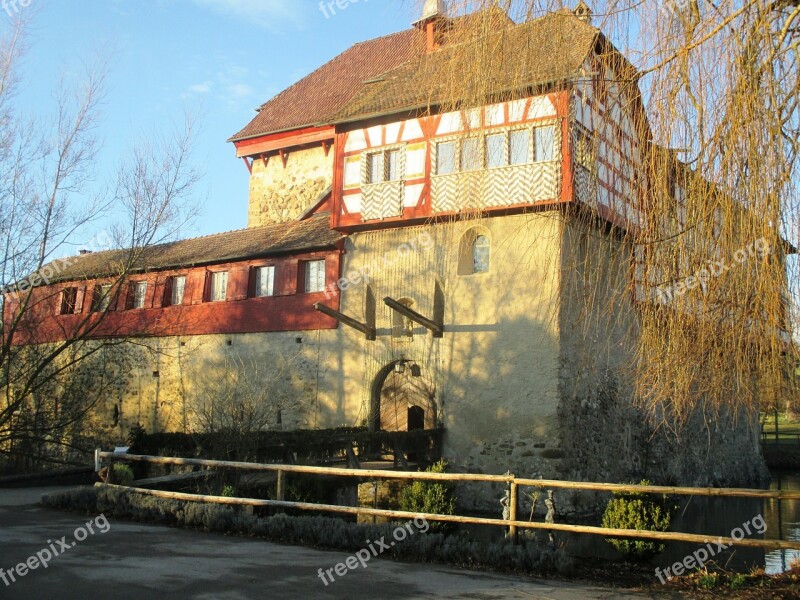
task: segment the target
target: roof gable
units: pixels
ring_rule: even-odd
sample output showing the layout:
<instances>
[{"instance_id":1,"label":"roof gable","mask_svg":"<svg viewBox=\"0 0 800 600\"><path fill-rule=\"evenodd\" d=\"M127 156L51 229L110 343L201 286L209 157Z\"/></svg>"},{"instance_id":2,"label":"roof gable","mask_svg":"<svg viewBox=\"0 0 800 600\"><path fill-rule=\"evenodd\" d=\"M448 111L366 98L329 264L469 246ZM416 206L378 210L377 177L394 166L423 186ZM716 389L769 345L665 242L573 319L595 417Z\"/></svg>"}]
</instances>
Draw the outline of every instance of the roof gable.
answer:
<instances>
[{"instance_id":1,"label":"roof gable","mask_svg":"<svg viewBox=\"0 0 800 600\"><path fill-rule=\"evenodd\" d=\"M230 138L229 141L238 141L258 136L330 122L332 116L342 108L364 85L365 81L406 61L419 52L421 40L419 31L410 29L404 31L356 44L326 63L261 106L258 113L247 126Z\"/></svg>"},{"instance_id":2,"label":"roof gable","mask_svg":"<svg viewBox=\"0 0 800 600\"><path fill-rule=\"evenodd\" d=\"M601 35L598 29L579 19L571 11L558 11L535 20L500 28L477 41L451 45L432 53L420 55L390 70L363 87L333 118L334 123L342 123L382 115L429 108L462 99L485 100L487 91L508 96L534 86L567 80L576 74L595 47Z\"/></svg>"}]
</instances>

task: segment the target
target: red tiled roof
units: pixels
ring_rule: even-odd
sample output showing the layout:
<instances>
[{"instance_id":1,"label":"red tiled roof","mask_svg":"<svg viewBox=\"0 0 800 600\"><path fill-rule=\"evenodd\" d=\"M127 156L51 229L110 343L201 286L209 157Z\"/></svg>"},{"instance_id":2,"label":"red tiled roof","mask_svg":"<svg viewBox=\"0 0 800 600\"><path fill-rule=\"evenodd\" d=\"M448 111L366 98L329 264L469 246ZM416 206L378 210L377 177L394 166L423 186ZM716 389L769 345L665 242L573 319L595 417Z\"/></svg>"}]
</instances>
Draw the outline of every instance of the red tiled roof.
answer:
<instances>
[{"instance_id":1,"label":"red tiled roof","mask_svg":"<svg viewBox=\"0 0 800 600\"><path fill-rule=\"evenodd\" d=\"M533 86L565 81L576 75L601 35L598 29L580 20L569 10L555 12L528 22L495 28L487 37L446 46L438 51L417 56L373 79L372 83L362 87L332 119L334 123L356 121L376 116L439 106L460 99L482 102L488 92L512 96Z\"/></svg>"},{"instance_id":2,"label":"red tiled roof","mask_svg":"<svg viewBox=\"0 0 800 600\"><path fill-rule=\"evenodd\" d=\"M342 235L330 229L330 213L319 213L305 220L244 229L157 245L144 249L132 272L153 271L211 264L297 252L334 248L336 243ZM51 272L57 275L48 278L49 283L117 276L122 270L122 264L130 258L130 250L109 250L56 260L42 268L41 273Z\"/></svg>"},{"instance_id":3,"label":"red tiled roof","mask_svg":"<svg viewBox=\"0 0 800 600\"><path fill-rule=\"evenodd\" d=\"M246 127L231 137L228 141L237 141L261 135L327 123L364 85L365 81L401 64L419 53L421 41L419 30L411 29L356 44L279 94L261 106L257 115Z\"/></svg>"}]
</instances>

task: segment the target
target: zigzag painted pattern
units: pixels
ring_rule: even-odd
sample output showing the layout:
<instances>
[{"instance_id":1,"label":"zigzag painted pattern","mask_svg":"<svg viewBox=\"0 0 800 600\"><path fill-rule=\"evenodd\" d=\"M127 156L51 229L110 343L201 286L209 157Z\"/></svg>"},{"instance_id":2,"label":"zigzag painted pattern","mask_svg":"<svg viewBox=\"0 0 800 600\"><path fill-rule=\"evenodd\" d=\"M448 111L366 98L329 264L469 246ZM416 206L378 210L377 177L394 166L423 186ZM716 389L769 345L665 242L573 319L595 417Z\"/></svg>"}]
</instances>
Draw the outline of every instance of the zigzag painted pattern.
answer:
<instances>
[{"instance_id":1,"label":"zigzag painted pattern","mask_svg":"<svg viewBox=\"0 0 800 600\"><path fill-rule=\"evenodd\" d=\"M533 165L532 178L533 201L556 198L559 194L560 190L560 173L561 171L559 163L542 163Z\"/></svg>"},{"instance_id":2,"label":"zigzag painted pattern","mask_svg":"<svg viewBox=\"0 0 800 600\"><path fill-rule=\"evenodd\" d=\"M576 165L574 174L575 178L575 191L579 200L593 206L595 205L597 200L595 187L593 179L589 171L585 168L579 165Z\"/></svg>"},{"instance_id":3,"label":"zigzag painted pattern","mask_svg":"<svg viewBox=\"0 0 800 600\"><path fill-rule=\"evenodd\" d=\"M390 182L387 183L364 186L362 190L363 194L361 210L362 220L371 220L384 218L394 216L398 216L402 214L403 195L403 182Z\"/></svg>"},{"instance_id":4,"label":"zigzag painted pattern","mask_svg":"<svg viewBox=\"0 0 800 600\"><path fill-rule=\"evenodd\" d=\"M432 198L434 212L454 212L466 208L476 208L495 207L529 203L538 200L556 198L560 191L560 165L556 163L536 164L436 177L432 178Z\"/></svg>"}]
</instances>

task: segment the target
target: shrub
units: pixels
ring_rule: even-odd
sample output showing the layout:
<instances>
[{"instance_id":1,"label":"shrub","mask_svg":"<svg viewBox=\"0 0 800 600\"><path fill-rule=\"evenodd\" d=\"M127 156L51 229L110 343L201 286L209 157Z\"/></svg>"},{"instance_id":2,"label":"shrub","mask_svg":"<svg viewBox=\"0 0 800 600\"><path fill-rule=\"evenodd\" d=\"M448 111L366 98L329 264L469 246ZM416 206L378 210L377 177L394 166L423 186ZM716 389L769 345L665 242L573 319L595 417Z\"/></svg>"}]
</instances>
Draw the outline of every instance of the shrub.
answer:
<instances>
[{"instance_id":1,"label":"shrub","mask_svg":"<svg viewBox=\"0 0 800 600\"><path fill-rule=\"evenodd\" d=\"M135 479L133 471L129 465L121 463L114 463L112 466L110 482L115 484L127 486L131 484Z\"/></svg>"},{"instance_id":2,"label":"shrub","mask_svg":"<svg viewBox=\"0 0 800 600\"><path fill-rule=\"evenodd\" d=\"M620 529L635 529L649 531L666 531L669 527L673 513L667 502L667 497L639 492L621 492L615 494L606 507L602 519L602 526L607 528ZM628 559L643 560L648 558L664 549L664 544L658 542L640 539L611 538L606 540ZM639 485L649 485L649 481L643 479Z\"/></svg>"},{"instance_id":3,"label":"shrub","mask_svg":"<svg viewBox=\"0 0 800 600\"><path fill-rule=\"evenodd\" d=\"M412 512L450 515L455 514L455 498L453 486L450 482L421 481L415 481L409 486L403 488L400 497L400 510ZM445 473L447 465L446 461L440 460L427 468L425 472L438 473ZM444 531L452 529L452 523L431 523L431 530L436 531Z\"/></svg>"},{"instance_id":4,"label":"shrub","mask_svg":"<svg viewBox=\"0 0 800 600\"><path fill-rule=\"evenodd\" d=\"M236 489L231 485L225 485L222 489L220 495L224 497L236 497Z\"/></svg>"},{"instance_id":5,"label":"shrub","mask_svg":"<svg viewBox=\"0 0 800 600\"><path fill-rule=\"evenodd\" d=\"M227 506L158 498L124 490L100 487L74 490L42 497L42 505L83 510L89 506L93 513L101 512L110 517L129 519L259 537L278 543L303 545L354 552L364 548L365 540L392 539L392 533L399 524L356 524L337 518L318 516L295 517L285 514L262 517L250 515ZM449 536L429 532L419 532L392 546L379 556L421 562L435 562L474 568L493 568L504 571L547 573L557 572L568 573L573 569L573 562L563 549L540 548L535 542L526 540L516 545L506 538L496 543L482 543L460 536Z\"/></svg>"}]
</instances>

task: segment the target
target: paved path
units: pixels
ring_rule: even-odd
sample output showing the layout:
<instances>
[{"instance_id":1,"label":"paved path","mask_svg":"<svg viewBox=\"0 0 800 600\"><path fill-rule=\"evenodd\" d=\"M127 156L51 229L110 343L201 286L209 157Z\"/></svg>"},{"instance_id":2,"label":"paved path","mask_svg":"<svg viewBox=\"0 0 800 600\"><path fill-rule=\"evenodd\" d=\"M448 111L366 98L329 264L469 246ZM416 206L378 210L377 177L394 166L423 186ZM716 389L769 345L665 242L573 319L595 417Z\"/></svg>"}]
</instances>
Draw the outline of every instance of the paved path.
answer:
<instances>
[{"instance_id":1,"label":"paved path","mask_svg":"<svg viewBox=\"0 0 800 600\"><path fill-rule=\"evenodd\" d=\"M0 490L0 566L9 580L8 571L47 547L64 553L53 558L46 570L40 566L5 586L0 572L0 600L51 598L62 600L106 599L121 600L174 598L184 600L299 599L303 598L384 599L462 598L475 600L520 599L586 600L606 598L647 598L644 594L558 582L502 576L423 564L411 564L377 559L325 586L317 576L318 568L327 569L346 559L345 553L274 544L263 541L120 521L111 521L38 507L34 504L46 489ZM91 520L95 532L72 544L82 534L75 531ZM58 541L65 535L66 551Z\"/></svg>"}]
</instances>

